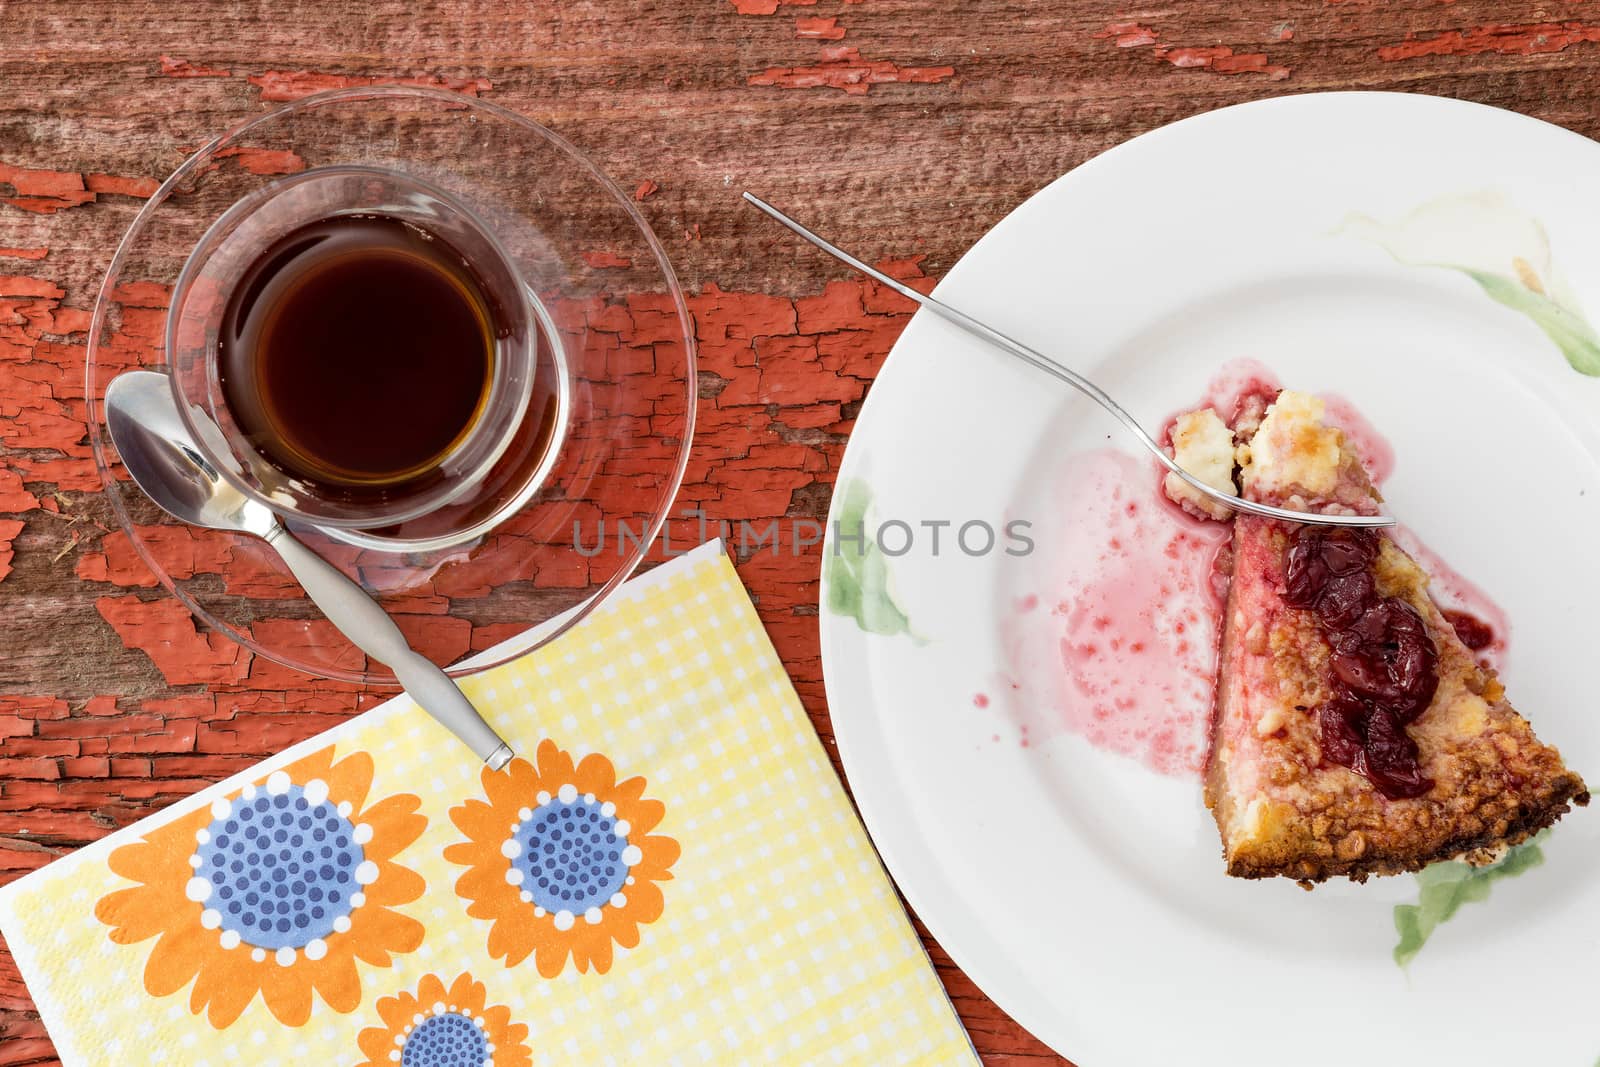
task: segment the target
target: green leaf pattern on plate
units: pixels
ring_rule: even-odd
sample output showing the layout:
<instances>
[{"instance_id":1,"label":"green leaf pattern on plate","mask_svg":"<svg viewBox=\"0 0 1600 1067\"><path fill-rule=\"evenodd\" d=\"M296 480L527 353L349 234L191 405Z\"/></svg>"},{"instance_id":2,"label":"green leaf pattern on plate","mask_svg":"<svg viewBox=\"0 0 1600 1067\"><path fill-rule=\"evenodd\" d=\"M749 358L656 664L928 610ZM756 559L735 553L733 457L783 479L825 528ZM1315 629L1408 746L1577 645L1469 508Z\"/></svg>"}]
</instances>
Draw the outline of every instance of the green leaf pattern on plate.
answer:
<instances>
[{"instance_id":1,"label":"green leaf pattern on plate","mask_svg":"<svg viewBox=\"0 0 1600 1067\"><path fill-rule=\"evenodd\" d=\"M1548 234L1539 220L1516 209L1502 193L1484 191L1443 195L1425 203L1391 223L1360 214L1351 214L1336 232L1378 244L1400 262L1410 265L1455 270L1472 279L1491 299L1531 320L1557 347L1575 370L1589 376L1600 376L1600 336L1585 317L1577 299L1554 266Z\"/></svg>"},{"instance_id":2,"label":"green leaf pattern on plate","mask_svg":"<svg viewBox=\"0 0 1600 1067\"><path fill-rule=\"evenodd\" d=\"M861 479L853 479L839 488L841 496L832 538L825 550L824 568L827 590L827 607L832 614L853 618L864 632L889 636L905 634L915 637L906 614L895 600L887 560L867 526L866 520L872 501L871 488Z\"/></svg>"},{"instance_id":3,"label":"green leaf pattern on plate","mask_svg":"<svg viewBox=\"0 0 1600 1067\"><path fill-rule=\"evenodd\" d=\"M1600 337L1582 315L1559 304L1547 296L1505 276L1463 268L1452 268L1460 270L1475 281L1492 298L1503 305L1527 316L1554 342L1574 369L1585 375L1600 376Z\"/></svg>"},{"instance_id":4,"label":"green leaf pattern on plate","mask_svg":"<svg viewBox=\"0 0 1600 1067\"><path fill-rule=\"evenodd\" d=\"M1438 926L1453 917L1463 904L1487 900L1494 881L1515 876L1541 864L1544 858L1540 845L1550 832L1546 829L1519 846L1514 847L1495 865L1479 868L1457 861L1435 863L1415 875L1420 888L1418 903L1397 905L1394 909L1394 922L1399 938L1393 952L1395 962L1403 968L1412 961Z\"/></svg>"}]
</instances>

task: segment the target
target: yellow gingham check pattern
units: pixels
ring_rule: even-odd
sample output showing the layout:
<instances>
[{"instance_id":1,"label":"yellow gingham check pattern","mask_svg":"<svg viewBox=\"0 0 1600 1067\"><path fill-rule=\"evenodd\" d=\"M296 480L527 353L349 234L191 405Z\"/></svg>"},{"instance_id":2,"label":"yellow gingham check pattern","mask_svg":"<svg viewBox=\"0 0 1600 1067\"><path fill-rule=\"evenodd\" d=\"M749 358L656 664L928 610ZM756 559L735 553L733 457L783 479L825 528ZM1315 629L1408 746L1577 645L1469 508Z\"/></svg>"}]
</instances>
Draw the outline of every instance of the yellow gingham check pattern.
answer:
<instances>
[{"instance_id":1,"label":"yellow gingham check pattern","mask_svg":"<svg viewBox=\"0 0 1600 1067\"><path fill-rule=\"evenodd\" d=\"M509 1006L513 1020L527 1023L534 1064L974 1064L976 1059L729 560L710 546L629 585L585 622L547 647L465 681L468 693L524 757L546 736L577 758L596 750L611 759L619 779L642 774L667 813L655 832L677 838L683 851L664 884L665 910L632 951L620 949L608 974L578 974L570 964L553 981L540 978L531 957L512 969L486 953L488 922L469 918L453 887L463 868L443 860L443 849L463 837L448 818L449 808L481 793L478 764L445 731L403 697L0 890L0 923L66 1065L355 1064L359 1030L381 1024L373 1005L380 996L414 989L424 973L450 979L465 969L487 986L487 1002ZM421 796L429 827L398 859L427 880L425 895L400 909L426 925L423 946L384 969L361 964L362 1005L345 1016L318 1000L305 1027L284 1028L256 998L238 1021L221 1032L188 1011L187 990L158 1000L145 994L141 973L153 942L116 946L92 911L100 896L128 884L105 865L108 852L170 817L264 778L271 769L332 742L339 756L365 747L377 763L370 798L405 792Z\"/></svg>"}]
</instances>

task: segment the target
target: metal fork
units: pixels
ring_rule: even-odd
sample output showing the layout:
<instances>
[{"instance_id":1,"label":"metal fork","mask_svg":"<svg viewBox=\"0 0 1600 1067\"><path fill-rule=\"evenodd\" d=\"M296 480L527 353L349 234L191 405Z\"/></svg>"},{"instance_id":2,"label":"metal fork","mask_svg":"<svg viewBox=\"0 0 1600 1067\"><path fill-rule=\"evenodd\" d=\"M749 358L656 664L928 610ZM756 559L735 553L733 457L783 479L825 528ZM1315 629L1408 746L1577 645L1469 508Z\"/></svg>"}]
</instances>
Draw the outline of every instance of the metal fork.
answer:
<instances>
[{"instance_id":1,"label":"metal fork","mask_svg":"<svg viewBox=\"0 0 1600 1067\"><path fill-rule=\"evenodd\" d=\"M1389 516L1337 515L1303 512L1270 506L1225 493L1195 477L1176 462L1128 411L1092 382L1071 369L933 297L923 294L848 254L747 190L742 198L818 248L961 329L1077 389L1111 414L1168 470L1201 493L1234 510L1277 519L1316 525L1376 528L1394 526L1395 520Z\"/></svg>"}]
</instances>

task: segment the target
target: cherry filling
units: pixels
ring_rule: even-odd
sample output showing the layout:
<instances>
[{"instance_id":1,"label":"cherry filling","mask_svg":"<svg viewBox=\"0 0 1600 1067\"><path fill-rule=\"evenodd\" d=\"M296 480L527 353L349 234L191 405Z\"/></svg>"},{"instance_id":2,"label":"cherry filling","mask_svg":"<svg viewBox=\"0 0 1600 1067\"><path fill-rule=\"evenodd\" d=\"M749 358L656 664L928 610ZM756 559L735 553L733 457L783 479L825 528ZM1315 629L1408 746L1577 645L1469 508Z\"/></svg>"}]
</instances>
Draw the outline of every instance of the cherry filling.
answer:
<instances>
[{"instance_id":1,"label":"cherry filling","mask_svg":"<svg viewBox=\"0 0 1600 1067\"><path fill-rule=\"evenodd\" d=\"M1496 635L1490 625L1475 616L1463 611L1446 610L1441 613L1451 625L1465 646L1471 651L1481 651L1489 647L1494 643Z\"/></svg>"},{"instance_id":2,"label":"cherry filling","mask_svg":"<svg viewBox=\"0 0 1600 1067\"><path fill-rule=\"evenodd\" d=\"M1330 645L1335 697L1317 709L1323 758L1365 775L1382 794L1393 800L1427 793L1434 783L1421 774L1418 747L1404 729L1427 709L1438 686L1438 654L1421 616L1403 598L1378 596L1372 568L1381 547L1376 533L1365 530L1339 531L1309 526L1300 528L1285 553L1285 602L1294 607L1312 611Z\"/></svg>"}]
</instances>

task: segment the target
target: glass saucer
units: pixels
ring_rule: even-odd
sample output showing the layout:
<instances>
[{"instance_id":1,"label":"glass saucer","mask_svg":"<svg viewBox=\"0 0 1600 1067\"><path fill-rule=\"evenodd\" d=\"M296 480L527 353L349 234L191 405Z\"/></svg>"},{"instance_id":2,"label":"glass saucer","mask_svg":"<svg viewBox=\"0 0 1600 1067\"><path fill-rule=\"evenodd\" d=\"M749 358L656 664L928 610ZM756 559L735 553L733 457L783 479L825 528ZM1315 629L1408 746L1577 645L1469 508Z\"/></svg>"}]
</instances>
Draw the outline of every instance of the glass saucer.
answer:
<instances>
[{"instance_id":1,"label":"glass saucer","mask_svg":"<svg viewBox=\"0 0 1600 1067\"><path fill-rule=\"evenodd\" d=\"M470 513L432 517L406 529L323 531L294 521L290 530L380 599L418 650L445 666L558 616L565 617L537 641L547 642L581 619L636 569L666 519L687 463L696 395L692 325L665 251L629 198L567 141L536 123L486 101L425 88L383 87L318 93L251 120L206 144L171 174L138 214L116 252L96 300L87 359L88 423L96 463L122 530L107 537L108 556L133 550L198 618L256 654L308 673L344 681L394 684L388 668L368 660L322 616L271 549L252 537L193 528L165 515L131 483L105 430L102 397L111 379L129 368L166 369L167 303L187 256L211 224L239 198L313 166L362 165L402 172L449 191L503 238L555 341L542 355L564 370L561 428L549 452L526 440L522 466L509 461L495 497L478 499ZM447 669L467 675L504 661L509 655Z\"/></svg>"}]
</instances>

